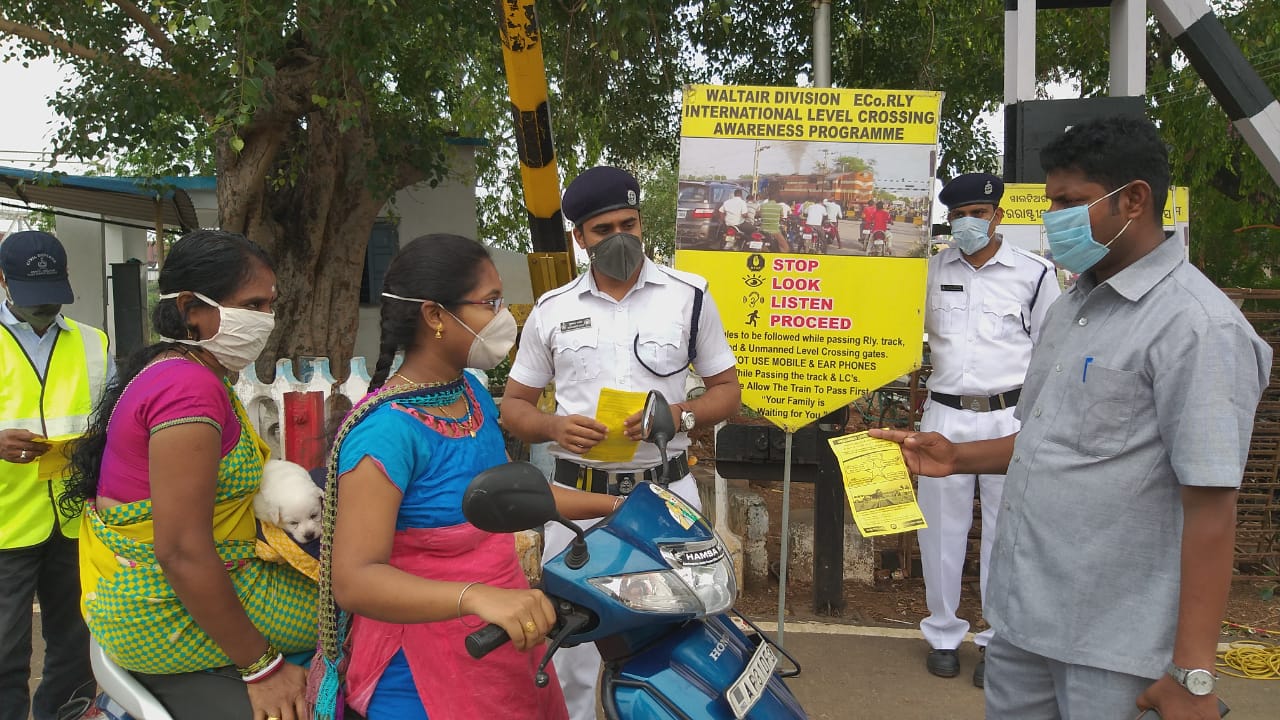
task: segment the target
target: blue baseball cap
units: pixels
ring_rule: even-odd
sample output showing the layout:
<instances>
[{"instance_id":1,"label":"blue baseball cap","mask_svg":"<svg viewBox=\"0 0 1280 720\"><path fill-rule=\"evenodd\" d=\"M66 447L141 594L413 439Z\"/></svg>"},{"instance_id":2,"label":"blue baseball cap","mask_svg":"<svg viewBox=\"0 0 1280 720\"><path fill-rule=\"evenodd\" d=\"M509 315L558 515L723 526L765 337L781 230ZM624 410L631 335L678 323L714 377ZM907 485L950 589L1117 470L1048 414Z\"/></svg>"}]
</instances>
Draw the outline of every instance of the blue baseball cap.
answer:
<instances>
[{"instance_id":1,"label":"blue baseball cap","mask_svg":"<svg viewBox=\"0 0 1280 720\"><path fill-rule=\"evenodd\" d=\"M30 306L56 304L60 305L74 303L74 294L68 280L66 251L61 243L53 235L40 231L24 231L9 235L0 242L0 269L3 273L13 304L21 306Z\"/></svg>"},{"instance_id":2,"label":"blue baseball cap","mask_svg":"<svg viewBox=\"0 0 1280 720\"><path fill-rule=\"evenodd\" d=\"M598 166L585 171L576 177L565 190L562 201L562 214L576 226L580 226L587 220L601 213L626 208L639 209L640 189L637 180L625 170L610 166Z\"/></svg>"}]
</instances>

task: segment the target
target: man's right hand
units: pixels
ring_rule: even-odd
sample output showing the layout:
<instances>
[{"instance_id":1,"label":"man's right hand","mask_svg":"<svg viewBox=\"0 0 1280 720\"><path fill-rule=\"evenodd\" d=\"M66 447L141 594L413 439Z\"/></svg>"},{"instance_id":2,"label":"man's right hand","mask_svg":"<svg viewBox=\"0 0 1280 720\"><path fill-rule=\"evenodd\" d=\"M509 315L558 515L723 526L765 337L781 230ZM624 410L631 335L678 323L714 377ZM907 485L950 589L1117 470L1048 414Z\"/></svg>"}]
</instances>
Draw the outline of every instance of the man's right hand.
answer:
<instances>
[{"instance_id":1,"label":"man's right hand","mask_svg":"<svg viewBox=\"0 0 1280 720\"><path fill-rule=\"evenodd\" d=\"M552 439L562 448L580 455L585 453L597 444L606 438L608 429L605 425L592 418L579 415L557 416L555 430Z\"/></svg>"},{"instance_id":2,"label":"man's right hand","mask_svg":"<svg viewBox=\"0 0 1280 720\"><path fill-rule=\"evenodd\" d=\"M50 445L46 444L43 437L24 429L6 429L0 431L0 458L8 462L18 464L25 464L36 460L50 449Z\"/></svg>"},{"instance_id":3,"label":"man's right hand","mask_svg":"<svg viewBox=\"0 0 1280 720\"><path fill-rule=\"evenodd\" d=\"M934 432L921 432L885 429L869 429L868 434L873 437L892 441L901 445L903 455L909 470L915 474L933 477L944 477L955 473L956 454L956 445L943 436Z\"/></svg>"}]
</instances>

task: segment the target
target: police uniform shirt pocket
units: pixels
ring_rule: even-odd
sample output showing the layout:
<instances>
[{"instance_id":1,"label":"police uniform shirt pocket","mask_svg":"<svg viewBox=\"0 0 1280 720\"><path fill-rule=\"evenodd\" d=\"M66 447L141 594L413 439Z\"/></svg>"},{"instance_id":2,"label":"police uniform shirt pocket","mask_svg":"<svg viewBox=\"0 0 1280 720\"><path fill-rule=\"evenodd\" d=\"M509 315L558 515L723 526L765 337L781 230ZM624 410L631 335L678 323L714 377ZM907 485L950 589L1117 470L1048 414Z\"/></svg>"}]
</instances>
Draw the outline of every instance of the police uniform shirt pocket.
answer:
<instances>
[{"instance_id":1,"label":"police uniform shirt pocket","mask_svg":"<svg viewBox=\"0 0 1280 720\"><path fill-rule=\"evenodd\" d=\"M1115 456L1124 449L1132 432L1132 418L1139 402L1140 376L1137 372L1107 368L1095 361L1090 363L1077 392L1065 394L1063 406L1046 435L1048 439L1068 447L1086 456L1105 458Z\"/></svg>"},{"instance_id":2,"label":"police uniform shirt pocket","mask_svg":"<svg viewBox=\"0 0 1280 720\"><path fill-rule=\"evenodd\" d=\"M578 382L593 380L603 369L597 353L598 339L598 329L587 327L565 332L556 332L553 342L553 349L556 381Z\"/></svg>"},{"instance_id":3,"label":"police uniform shirt pocket","mask_svg":"<svg viewBox=\"0 0 1280 720\"><path fill-rule=\"evenodd\" d=\"M1019 332L1024 332L1021 304L1013 301L1000 299L988 299L983 301L983 334L992 339L1002 340L1013 336Z\"/></svg>"},{"instance_id":4,"label":"police uniform shirt pocket","mask_svg":"<svg viewBox=\"0 0 1280 720\"><path fill-rule=\"evenodd\" d=\"M635 350L639 359L651 370L664 374L676 371L688 364L688 352L684 345L684 335L682 325L640 328Z\"/></svg>"},{"instance_id":5,"label":"police uniform shirt pocket","mask_svg":"<svg viewBox=\"0 0 1280 720\"><path fill-rule=\"evenodd\" d=\"M968 295L964 292L934 290L930 295L929 300L930 314L935 325L933 331L943 333L962 332L965 328L968 305Z\"/></svg>"}]
</instances>

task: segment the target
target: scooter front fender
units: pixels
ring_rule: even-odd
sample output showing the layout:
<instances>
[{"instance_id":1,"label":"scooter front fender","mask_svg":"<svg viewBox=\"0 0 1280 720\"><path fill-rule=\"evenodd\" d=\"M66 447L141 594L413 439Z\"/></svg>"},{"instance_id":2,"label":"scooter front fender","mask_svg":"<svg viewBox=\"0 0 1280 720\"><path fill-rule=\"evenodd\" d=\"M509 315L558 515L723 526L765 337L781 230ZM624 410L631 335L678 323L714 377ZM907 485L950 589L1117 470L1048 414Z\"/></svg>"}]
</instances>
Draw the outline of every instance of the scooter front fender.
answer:
<instances>
[{"instance_id":1,"label":"scooter front fender","mask_svg":"<svg viewBox=\"0 0 1280 720\"><path fill-rule=\"evenodd\" d=\"M605 716L610 720L736 720L724 693L744 673L757 645L735 627L727 616L720 615L690 622L636 655L606 664L601 691ZM808 717L776 671L764 693L746 716L747 720L796 720Z\"/></svg>"}]
</instances>

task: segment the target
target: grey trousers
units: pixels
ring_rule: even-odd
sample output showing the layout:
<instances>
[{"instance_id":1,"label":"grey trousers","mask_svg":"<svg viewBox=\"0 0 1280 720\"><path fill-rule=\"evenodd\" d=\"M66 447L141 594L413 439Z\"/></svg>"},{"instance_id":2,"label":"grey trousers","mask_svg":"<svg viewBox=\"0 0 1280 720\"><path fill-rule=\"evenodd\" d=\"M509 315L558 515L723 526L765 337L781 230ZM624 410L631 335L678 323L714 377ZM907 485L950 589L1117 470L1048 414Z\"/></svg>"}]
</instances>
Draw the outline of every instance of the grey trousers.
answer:
<instances>
[{"instance_id":1,"label":"grey trousers","mask_svg":"<svg viewBox=\"0 0 1280 720\"><path fill-rule=\"evenodd\" d=\"M986 649L985 696L987 720L1132 720L1138 716L1137 698L1155 680L1086 666L1063 663L1015 647L996 634Z\"/></svg>"},{"instance_id":2,"label":"grey trousers","mask_svg":"<svg viewBox=\"0 0 1280 720\"><path fill-rule=\"evenodd\" d=\"M55 531L49 541L30 548L0 551L0 643L0 720L27 720L29 710L36 720L59 720L58 709L78 698L93 698L95 687L88 652L88 632L80 612L80 591L77 543ZM28 686L31 669L33 615L33 597L40 602L42 634L46 645L41 680L32 699Z\"/></svg>"}]
</instances>

